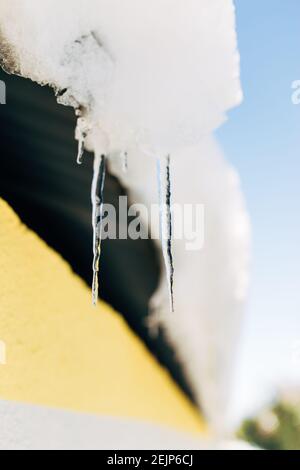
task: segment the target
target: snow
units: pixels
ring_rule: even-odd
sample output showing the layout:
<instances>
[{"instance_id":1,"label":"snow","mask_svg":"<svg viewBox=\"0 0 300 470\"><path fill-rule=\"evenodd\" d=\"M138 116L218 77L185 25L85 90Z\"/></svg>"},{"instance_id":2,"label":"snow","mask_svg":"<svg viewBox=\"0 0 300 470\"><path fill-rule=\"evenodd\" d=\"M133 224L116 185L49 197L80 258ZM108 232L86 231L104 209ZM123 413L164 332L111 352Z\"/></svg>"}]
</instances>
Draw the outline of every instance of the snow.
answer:
<instances>
[{"instance_id":1,"label":"snow","mask_svg":"<svg viewBox=\"0 0 300 470\"><path fill-rule=\"evenodd\" d=\"M139 142L140 146L155 154L170 153L176 148L194 144L205 134L212 131L224 121L226 110L239 103L241 96L239 84L239 61L236 45L232 0L142 0L42 0L0 0L1 31L15 51L15 60L19 65L21 74L43 84L49 83L61 91L67 90L59 100L83 108L91 122L101 122L101 127L109 139L109 152L124 151L130 142Z\"/></svg>"},{"instance_id":2,"label":"snow","mask_svg":"<svg viewBox=\"0 0 300 470\"><path fill-rule=\"evenodd\" d=\"M200 252L186 252L184 240L173 242L174 271L174 315L169 312L172 266L169 240L170 222L168 210L162 212L162 231L167 234L167 243L162 239L163 251L168 274L152 301L156 319L164 326L179 355L199 404L214 427L220 430L223 424L243 305L247 289L249 246L249 223L237 175L225 161L212 136L213 131L225 121L227 111L240 103L242 97L239 78L239 57L237 49L233 0L79 0L0 0L0 9L3 62L10 71L18 73L43 85L49 84L55 89L60 103L73 106L79 115L76 137L79 142L78 163L82 158L83 144L97 156L106 155L110 160L110 167L131 191L133 200L150 205L157 202L156 179L156 159L163 159L170 155L172 174L172 202L181 204L190 203L205 204L205 246ZM163 201L168 195L168 183L164 177L161 187ZM96 262L95 277L100 246L97 241L94 247ZM93 190L94 214L99 207ZM98 231L94 219L95 238Z\"/></svg>"}]
</instances>

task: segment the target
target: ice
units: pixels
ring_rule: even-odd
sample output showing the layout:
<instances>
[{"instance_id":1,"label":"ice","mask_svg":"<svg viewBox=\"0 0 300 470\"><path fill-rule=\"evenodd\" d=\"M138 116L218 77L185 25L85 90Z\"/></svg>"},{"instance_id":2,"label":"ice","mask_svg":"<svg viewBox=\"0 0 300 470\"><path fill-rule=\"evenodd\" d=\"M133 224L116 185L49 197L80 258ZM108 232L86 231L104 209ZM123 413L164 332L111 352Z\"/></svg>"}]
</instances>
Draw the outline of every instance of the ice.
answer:
<instances>
[{"instance_id":1,"label":"ice","mask_svg":"<svg viewBox=\"0 0 300 470\"><path fill-rule=\"evenodd\" d=\"M77 163L79 165L81 165L83 161L84 147L84 142L85 142L83 137L79 137L81 138L78 141L78 146Z\"/></svg>"},{"instance_id":2,"label":"ice","mask_svg":"<svg viewBox=\"0 0 300 470\"><path fill-rule=\"evenodd\" d=\"M96 153L94 157L94 170L91 195L93 212L92 216L93 234L93 253L94 251L93 270L92 299L94 305L96 306L98 301L99 279L100 262L101 252L102 225L103 217L104 189L106 170L106 156Z\"/></svg>"},{"instance_id":3,"label":"ice","mask_svg":"<svg viewBox=\"0 0 300 470\"><path fill-rule=\"evenodd\" d=\"M161 320L169 338L184 365L185 374L193 389L199 405L215 428L219 428L227 399L233 359L247 287L249 244L249 225L237 177L221 155L212 136L214 130L225 121L227 111L240 103L242 96L239 77L239 58L236 39L234 5L231 0L71 0L0 0L0 57L7 70L54 88L60 103L74 107L79 118L76 134L79 144L78 161L81 162L83 146L96 154L93 185L94 267L93 300L96 301L101 247L101 205L103 201L104 165L103 155L123 155L122 166L109 159L110 167L131 192L132 199L149 207L157 202L155 157L165 155L172 156L172 202L205 204L205 245L202 251L186 252L183 241L173 241L174 274L171 249L170 186L170 168L166 158L161 161L161 202L162 248L167 274L155 297ZM173 273L175 306L174 315L169 314L173 304Z\"/></svg>"},{"instance_id":4,"label":"ice","mask_svg":"<svg viewBox=\"0 0 300 470\"><path fill-rule=\"evenodd\" d=\"M122 165L123 171L125 174L128 170L128 153L125 151L121 153Z\"/></svg>"},{"instance_id":5,"label":"ice","mask_svg":"<svg viewBox=\"0 0 300 470\"><path fill-rule=\"evenodd\" d=\"M85 120L79 117L77 121L77 125L76 129L75 136L78 142L78 148L77 163L81 166L82 162L84 152L85 144L85 139L86 141L88 131Z\"/></svg>"},{"instance_id":6,"label":"ice","mask_svg":"<svg viewBox=\"0 0 300 470\"><path fill-rule=\"evenodd\" d=\"M171 203L171 187L170 164L170 156L157 160L158 181L159 187L160 213L160 228L162 248L168 285L170 302L170 308L171 312L174 312L174 270L172 250L172 226Z\"/></svg>"}]
</instances>

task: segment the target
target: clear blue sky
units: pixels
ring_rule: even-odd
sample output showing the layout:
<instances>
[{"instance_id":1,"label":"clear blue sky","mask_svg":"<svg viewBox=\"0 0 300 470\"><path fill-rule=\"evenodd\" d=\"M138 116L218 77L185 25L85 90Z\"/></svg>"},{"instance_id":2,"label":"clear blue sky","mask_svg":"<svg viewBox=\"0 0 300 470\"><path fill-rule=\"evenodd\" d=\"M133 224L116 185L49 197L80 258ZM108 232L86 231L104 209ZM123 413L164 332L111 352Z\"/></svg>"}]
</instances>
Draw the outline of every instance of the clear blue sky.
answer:
<instances>
[{"instance_id":1,"label":"clear blue sky","mask_svg":"<svg viewBox=\"0 0 300 470\"><path fill-rule=\"evenodd\" d=\"M253 236L252 280L240 354L235 403L238 413L245 413L255 408L279 386L292 382L300 383L300 190L300 107L291 103L291 85L294 80L300 80L300 0L235 0L244 100L241 106L230 113L228 122L216 134L227 157L239 171L252 222Z\"/></svg>"}]
</instances>

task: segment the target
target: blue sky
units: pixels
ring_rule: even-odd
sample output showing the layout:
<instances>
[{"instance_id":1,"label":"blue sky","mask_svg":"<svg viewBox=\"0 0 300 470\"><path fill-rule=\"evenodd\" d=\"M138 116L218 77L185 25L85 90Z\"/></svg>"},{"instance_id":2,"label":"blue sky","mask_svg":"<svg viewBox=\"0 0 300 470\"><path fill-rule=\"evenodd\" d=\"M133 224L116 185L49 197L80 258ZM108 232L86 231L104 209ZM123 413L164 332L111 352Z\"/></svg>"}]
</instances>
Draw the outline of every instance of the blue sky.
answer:
<instances>
[{"instance_id":1,"label":"blue sky","mask_svg":"<svg viewBox=\"0 0 300 470\"><path fill-rule=\"evenodd\" d=\"M291 85L294 80L300 80L300 0L236 0L238 38L241 57L241 75L245 101L240 107L230 112L228 121L216 134L227 157L239 171L252 222L253 236L252 280L240 352L235 397L235 411L238 415L250 412L257 407L275 391L277 387L290 383L300 383L300 213L300 106L293 105L291 99L292 92Z\"/></svg>"}]
</instances>

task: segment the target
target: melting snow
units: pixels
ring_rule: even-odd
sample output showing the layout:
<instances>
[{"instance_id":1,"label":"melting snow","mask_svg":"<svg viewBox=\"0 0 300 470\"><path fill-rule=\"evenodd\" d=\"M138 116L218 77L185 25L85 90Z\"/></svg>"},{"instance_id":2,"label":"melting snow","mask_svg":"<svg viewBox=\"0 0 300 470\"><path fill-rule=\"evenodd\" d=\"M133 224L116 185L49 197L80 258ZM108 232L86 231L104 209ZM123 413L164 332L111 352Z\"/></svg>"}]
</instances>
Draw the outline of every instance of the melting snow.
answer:
<instances>
[{"instance_id":1,"label":"melting snow","mask_svg":"<svg viewBox=\"0 0 300 470\"><path fill-rule=\"evenodd\" d=\"M234 6L231 0L72 0L0 0L0 29L2 49L2 63L12 72L53 87L61 104L74 106L78 117L76 136L79 144L77 161L81 164L84 146L95 153L95 168L92 189L94 239L94 268L93 301L97 299L99 266L101 249L101 229L105 159L114 154L122 155L123 164L114 170L140 202L155 203L155 177L152 172L155 159L159 159L162 245L167 273L167 283L163 283L156 297L162 320L181 357L197 398L212 422L218 426L227 399L228 379L247 279L248 233L247 219L237 179L222 158L210 134L226 120L226 111L240 102L239 63L236 42ZM170 162L172 166L172 200L182 203L205 203L207 240L203 252L187 254L179 242L171 253ZM167 315L169 299L173 310L173 273L175 278L174 290L175 314Z\"/></svg>"}]
</instances>

